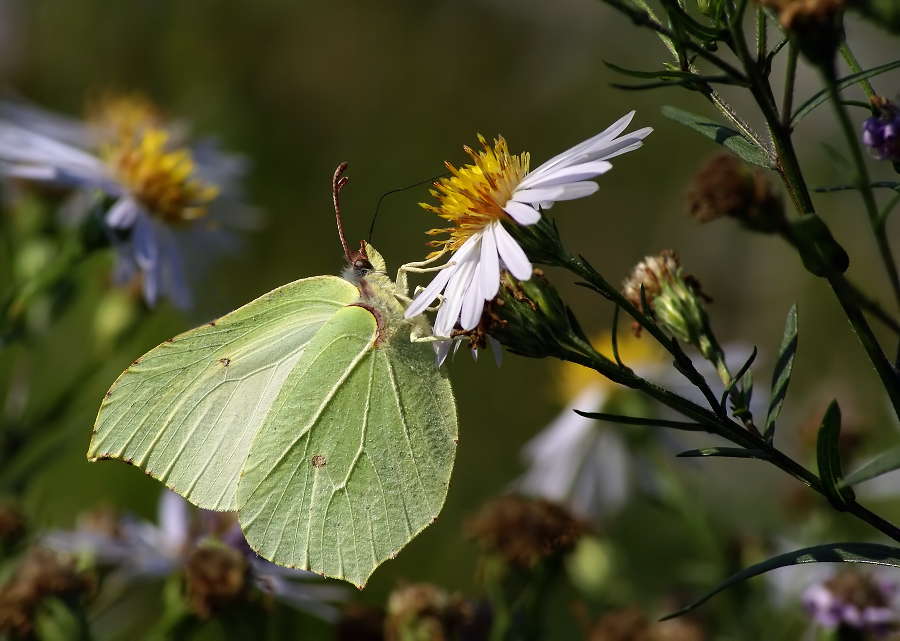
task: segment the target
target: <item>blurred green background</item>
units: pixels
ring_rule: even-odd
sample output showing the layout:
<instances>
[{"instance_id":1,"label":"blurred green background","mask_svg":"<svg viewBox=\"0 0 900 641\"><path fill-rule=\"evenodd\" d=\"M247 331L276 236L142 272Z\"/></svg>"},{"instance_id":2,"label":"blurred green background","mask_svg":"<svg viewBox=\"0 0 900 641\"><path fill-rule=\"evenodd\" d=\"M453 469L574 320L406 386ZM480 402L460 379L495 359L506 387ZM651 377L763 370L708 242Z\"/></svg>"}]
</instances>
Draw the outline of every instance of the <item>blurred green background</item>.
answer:
<instances>
[{"instance_id":1,"label":"blurred green background","mask_svg":"<svg viewBox=\"0 0 900 641\"><path fill-rule=\"evenodd\" d=\"M776 239L752 235L724 222L699 227L688 218L683 196L691 175L716 145L661 117L660 106L669 103L713 117L714 112L698 95L679 89L631 93L610 88L610 82L631 83L604 67L604 59L627 68L651 69L665 59L661 42L595 0L454 0L320 3L282 0L26 0L0 0L0 83L48 109L80 115L89 96L111 89L140 90L157 100L168 116L188 120L197 135L210 135L251 161L246 198L265 212L265 227L248 237L244 253L217 266L202 308L184 316L165 306L84 378L76 401L60 420L71 436L29 487L28 502L45 525L70 525L80 511L105 502L152 518L160 486L135 469L113 463L88 464L84 456L98 402L115 377L140 354L169 336L225 312L285 282L310 275L340 272L343 260L331 206L330 176L339 162L348 161L350 182L342 195L345 228L351 240L365 237L380 194L442 173L444 160L464 164L463 144L477 145L476 133L505 136L512 152L531 151L533 166L601 130L628 111L638 110L632 127L655 127L643 149L619 158L595 197L557 205L552 212L571 251L584 254L610 282L619 282L640 258L672 247L715 300L710 312L721 341L759 346L758 391L764 395L785 315L792 302L800 304L801 348L786 412L785 437L825 400L836 395L873 434L863 454L896 438L875 379L827 287L804 271L792 251ZM394 560L377 571L361 598L379 603L400 578L432 581L473 594L476 547L461 538L463 518L521 474L518 449L560 411L555 364L507 356L499 372L488 357L476 364L463 354L450 367L459 407L461 439L452 487L441 518ZM760 522L760 508L791 483L757 465L735 462L687 468L688 481L726 530L753 535L778 530L780 507ZM104 269L97 267L95 280L47 343L2 356L20 360L38 383L27 402L40 406L81 375L78 358L96 347L80 328L91 322ZM643 507L619 526L648 547L636 568L647 594L665 594L685 557L703 558L697 549L685 550L682 526ZM442 222L416 205L429 197L424 186L385 199L372 240L392 269L424 256L427 230ZM823 214L851 256L851 278L885 301L889 292L857 196L849 193L815 197ZM797 134L801 158L812 186L842 182L818 143L837 136L830 112L824 107L804 122ZM888 61L897 52L895 42L848 15L849 37L864 68ZM612 309L561 274L550 274L591 331L610 325ZM895 72L875 79L876 90L893 97L900 77ZM814 76L802 69L799 99L817 89ZM756 114L736 97L752 124L762 128ZM888 167L877 167L872 178L886 180ZM2 367L7 384L13 368Z\"/></svg>"}]
</instances>

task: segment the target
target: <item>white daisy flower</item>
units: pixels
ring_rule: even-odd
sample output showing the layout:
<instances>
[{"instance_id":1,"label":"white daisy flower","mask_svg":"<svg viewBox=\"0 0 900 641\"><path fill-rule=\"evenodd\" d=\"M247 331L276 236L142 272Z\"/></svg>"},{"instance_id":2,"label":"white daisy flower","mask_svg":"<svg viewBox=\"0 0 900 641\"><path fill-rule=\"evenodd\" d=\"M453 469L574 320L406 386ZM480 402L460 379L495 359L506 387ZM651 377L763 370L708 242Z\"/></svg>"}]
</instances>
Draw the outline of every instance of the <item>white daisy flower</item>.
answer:
<instances>
[{"instance_id":1,"label":"white daisy flower","mask_svg":"<svg viewBox=\"0 0 900 641\"><path fill-rule=\"evenodd\" d=\"M512 221L521 225L533 225L541 219L540 209L549 209L555 202L588 196L598 190L598 185L590 180L608 171L612 167L608 159L638 148L652 129L645 128L619 137L634 117L632 111L604 131L548 161L529 173L529 154L510 155L504 138L497 138L492 149L480 135L484 151L477 153L466 147L475 164L458 169L447 164L453 176L434 184L439 191L432 192L441 202L439 207L423 204L425 208L457 224L455 228L431 230L430 234L449 233L451 238L431 243L453 252L452 265L440 272L407 309L406 318L422 313L442 292L445 300L437 314L434 326L434 336L449 336L457 324L466 331L476 328L482 313L484 302L493 299L499 291L501 267L520 280L528 280L532 273L532 266L526 254L503 226L502 221ZM436 346L439 361L449 348L439 342Z\"/></svg>"},{"instance_id":2,"label":"white daisy flower","mask_svg":"<svg viewBox=\"0 0 900 641\"><path fill-rule=\"evenodd\" d=\"M151 107L131 96L119 101L107 100L79 130L77 122L20 106L5 103L0 110L0 173L12 177L77 190L80 216L104 200L112 203L102 217L118 256L114 277L121 285L139 275L147 304L152 305L161 297L169 298L177 307L186 308L192 304L187 275L194 276L208 257L208 250L227 249L236 242L226 228L241 224L241 218L252 218L253 212L240 203L234 184L245 171L243 160L226 156L210 145L188 148L177 143L183 138L183 128L165 126Z\"/></svg>"}]
</instances>

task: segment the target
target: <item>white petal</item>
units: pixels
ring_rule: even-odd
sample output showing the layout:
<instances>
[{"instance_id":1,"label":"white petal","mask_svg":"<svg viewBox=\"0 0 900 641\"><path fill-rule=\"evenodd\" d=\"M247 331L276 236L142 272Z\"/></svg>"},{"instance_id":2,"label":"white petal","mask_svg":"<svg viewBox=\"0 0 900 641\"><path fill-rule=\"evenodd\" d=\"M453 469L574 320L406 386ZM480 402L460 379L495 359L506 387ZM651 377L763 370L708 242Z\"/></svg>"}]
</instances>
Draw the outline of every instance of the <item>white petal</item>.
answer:
<instances>
[{"instance_id":1,"label":"white petal","mask_svg":"<svg viewBox=\"0 0 900 641\"><path fill-rule=\"evenodd\" d=\"M448 339L444 341L437 341L432 343L435 354L435 364L438 368L444 363L449 353L453 343L453 341Z\"/></svg>"},{"instance_id":2,"label":"white petal","mask_svg":"<svg viewBox=\"0 0 900 641\"><path fill-rule=\"evenodd\" d=\"M140 215L136 217L132 230L132 235L131 239L135 258L138 265L142 270L146 270L156 266L159 262L159 245L157 241L156 232L153 221L147 215Z\"/></svg>"},{"instance_id":3,"label":"white petal","mask_svg":"<svg viewBox=\"0 0 900 641\"><path fill-rule=\"evenodd\" d=\"M116 201L106 214L105 219L106 224L113 229L129 229L134 225L143 208L130 196L124 196Z\"/></svg>"},{"instance_id":4,"label":"white petal","mask_svg":"<svg viewBox=\"0 0 900 641\"><path fill-rule=\"evenodd\" d=\"M481 294L485 300L490 300L494 298L499 290L499 259L495 237L495 227L503 225L498 221L487 226L483 233L481 248L480 267Z\"/></svg>"},{"instance_id":5,"label":"white petal","mask_svg":"<svg viewBox=\"0 0 900 641\"><path fill-rule=\"evenodd\" d=\"M434 326L434 334L438 336L449 336L459 318L464 300L464 296L472 280L478 261L476 256L472 258L471 253L457 263L458 267L446 288L444 302L437 314Z\"/></svg>"},{"instance_id":6,"label":"white petal","mask_svg":"<svg viewBox=\"0 0 900 641\"><path fill-rule=\"evenodd\" d=\"M453 265L440 271L434 279L416 297L404 313L404 318L411 318L423 312L437 298L457 269L457 265Z\"/></svg>"},{"instance_id":7,"label":"white petal","mask_svg":"<svg viewBox=\"0 0 900 641\"><path fill-rule=\"evenodd\" d=\"M481 285L481 272L483 265L479 260L473 273L471 281L464 295L460 318L460 324L463 330L470 330L476 327L482 314L485 299L482 294Z\"/></svg>"},{"instance_id":8,"label":"white petal","mask_svg":"<svg viewBox=\"0 0 900 641\"><path fill-rule=\"evenodd\" d=\"M502 362L502 354L501 345L499 341L491 336L487 336L488 342L491 348L497 367L500 367Z\"/></svg>"},{"instance_id":9,"label":"white petal","mask_svg":"<svg viewBox=\"0 0 900 641\"><path fill-rule=\"evenodd\" d=\"M527 184L541 174L558 165L567 166L573 164L572 160L590 151L594 151L598 148L602 148L605 143L619 135L630 123L636 111L631 111L602 132L552 158L534 170L523 180L521 184Z\"/></svg>"},{"instance_id":10,"label":"white petal","mask_svg":"<svg viewBox=\"0 0 900 641\"><path fill-rule=\"evenodd\" d=\"M516 190L513 194L512 198L514 202L535 203L550 202L575 199L587 196L596 192L600 188L596 183L589 181L583 182L574 182L547 188L543 188Z\"/></svg>"},{"instance_id":11,"label":"white petal","mask_svg":"<svg viewBox=\"0 0 900 641\"><path fill-rule=\"evenodd\" d=\"M543 173L524 187L520 184L516 189L533 189L539 187L548 187L561 184L586 180L605 173L612 168L612 164L605 161L594 161L571 166L551 169Z\"/></svg>"},{"instance_id":12,"label":"white petal","mask_svg":"<svg viewBox=\"0 0 900 641\"><path fill-rule=\"evenodd\" d=\"M525 281L531 278L533 268L525 253L508 232L501 225L496 227L495 234L498 249L498 253L509 271L514 277L521 281Z\"/></svg>"},{"instance_id":13,"label":"white petal","mask_svg":"<svg viewBox=\"0 0 900 641\"><path fill-rule=\"evenodd\" d=\"M537 223L540 219L540 213L530 206L510 199L502 209L512 217L515 221L521 225L531 225Z\"/></svg>"}]
</instances>

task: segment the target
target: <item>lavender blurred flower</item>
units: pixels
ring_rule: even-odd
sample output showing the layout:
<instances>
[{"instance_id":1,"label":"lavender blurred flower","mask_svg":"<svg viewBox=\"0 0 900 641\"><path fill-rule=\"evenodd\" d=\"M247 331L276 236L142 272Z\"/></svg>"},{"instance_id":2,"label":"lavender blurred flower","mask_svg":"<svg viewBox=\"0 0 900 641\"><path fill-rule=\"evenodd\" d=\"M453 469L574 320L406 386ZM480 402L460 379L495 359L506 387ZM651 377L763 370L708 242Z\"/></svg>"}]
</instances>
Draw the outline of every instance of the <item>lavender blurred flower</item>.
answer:
<instances>
[{"instance_id":1,"label":"lavender blurred flower","mask_svg":"<svg viewBox=\"0 0 900 641\"><path fill-rule=\"evenodd\" d=\"M186 147L184 125L165 123L151 104L135 95L99 102L86 122L76 121L18 103L0 104L0 173L11 177L76 190L66 209L70 218L80 221L86 214L109 201L102 220L118 256L113 280L122 285L139 275L146 303L152 306L163 296L182 309L193 304L188 280L199 280L213 253L237 249L232 229L252 226L256 213L242 203L238 182L247 169L242 159L224 154L212 142Z\"/></svg>"},{"instance_id":2,"label":"lavender blurred flower","mask_svg":"<svg viewBox=\"0 0 900 641\"><path fill-rule=\"evenodd\" d=\"M325 584L319 576L309 571L278 566L256 555L248 546L233 514L195 510L180 496L170 491L164 491L159 504L158 523L154 524L132 518L112 519L107 515L70 531L60 530L49 532L42 543L60 552L82 556L99 566L110 568L122 582L129 583L162 578L187 567L195 553L211 542L223 544L247 560L251 583L280 602L331 622L339 618L339 610L333 603L345 600L348 592L342 587Z\"/></svg>"},{"instance_id":3,"label":"lavender blurred flower","mask_svg":"<svg viewBox=\"0 0 900 641\"><path fill-rule=\"evenodd\" d=\"M886 580L859 572L845 572L835 575L827 581L814 583L803 594L803 605L816 624L830 630L842 627L852 628L880 638L897 629L900 618L896 609L898 592L896 585Z\"/></svg>"},{"instance_id":4,"label":"lavender blurred flower","mask_svg":"<svg viewBox=\"0 0 900 641\"><path fill-rule=\"evenodd\" d=\"M876 158L900 163L900 111L887 101L879 102L881 106L881 115L870 118L863 123L862 140L864 144L871 149Z\"/></svg>"}]
</instances>

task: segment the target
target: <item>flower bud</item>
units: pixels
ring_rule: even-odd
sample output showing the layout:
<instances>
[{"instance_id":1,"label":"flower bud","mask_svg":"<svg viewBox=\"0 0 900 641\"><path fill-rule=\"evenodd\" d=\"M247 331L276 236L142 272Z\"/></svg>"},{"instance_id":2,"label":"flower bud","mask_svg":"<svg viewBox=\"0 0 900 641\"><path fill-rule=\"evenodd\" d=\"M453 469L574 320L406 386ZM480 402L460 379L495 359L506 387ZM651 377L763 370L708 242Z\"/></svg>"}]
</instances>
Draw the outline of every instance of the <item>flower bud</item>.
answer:
<instances>
[{"instance_id":1,"label":"flower bud","mask_svg":"<svg viewBox=\"0 0 900 641\"><path fill-rule=\"evenodd\" d=\"M781 200L775 192L771 183L762 171L754 169L743 163L731 152L720 152L707 159L695 176L687 195L690 214L699 222L704 223L725 216L736 219L744 228L763 233L774 233L782 231L787 224Z\"/></svg>"},{"instance_id":2,"label":"flower bud","mask_svg":"<svg viewBox=\"0 0 900 641\"><path fill-rule=\"evenodd\" d=\"M900 162L900 109L885 99L879 96L874 96L871 101L879 114L863 122L862 139L863 144L870 149L872 153L877 159L895 162Z\"/></svg>"},{"instance_id":3,"label":"flower bud","mask_svg":"<svg viewBox=\"0 0 900 641\"><path fill-rule=\"evenodd\" d=\"M544 276L542 270L534 270L533 275L528 281L520 281L504 270L501 274L501 286L497 297L488 307L482 321L488 325L487 333L515 353L534 358L553 357L564 358L566 354L566 344L573 337L587 341L575 319L555 288Z\"/></svg>"},{"instance_id":4,"label":"flower bud","mask_svg":"<svg viewBox=\"0 0 900 641\"><path fill-rule=\"evenodd\" d=\"M760 5L772 8L776 13L783 28L797 44L801 52L812 64L824 69L832 70L835 53L838 47L842 33L842 12L844 4L843 0L756 0Z\"/></svg>"},{"instance_id":5,"label":"flower bud","mask_svg":"<svg viewBox=\"0 0 900 641\"><path fill-rule=\"evenodd\" d=\"M647 257L635 267L632 273L623 283L622 294L638 309L642 309L641 290L642 286L649 311L656 323L680 341L697 347L706 359L713 360L718 356L715 342L711 337L707 315L698 297L710 301L702 292L698 281L692 276L683 274L677 254L670 250L665 250L656 257ZM639 326L634 329L639 332Z\"/></svg>"}]
</instances>

